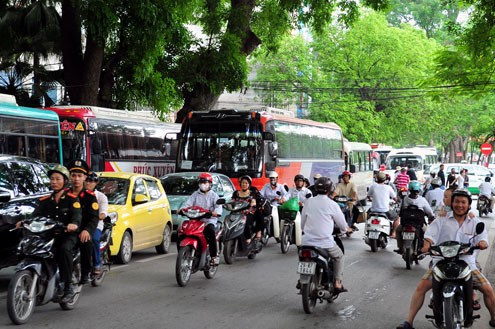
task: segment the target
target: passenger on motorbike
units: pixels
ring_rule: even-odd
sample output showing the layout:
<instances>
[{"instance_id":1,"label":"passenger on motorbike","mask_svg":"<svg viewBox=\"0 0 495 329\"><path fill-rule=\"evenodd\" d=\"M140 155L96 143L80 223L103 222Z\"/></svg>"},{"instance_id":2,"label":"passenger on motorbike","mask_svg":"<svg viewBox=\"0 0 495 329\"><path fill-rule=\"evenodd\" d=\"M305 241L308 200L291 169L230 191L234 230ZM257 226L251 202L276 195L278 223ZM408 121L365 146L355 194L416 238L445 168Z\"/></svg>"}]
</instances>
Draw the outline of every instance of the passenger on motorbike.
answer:
<instances>
[{"instance_id":1,"label":"passenger on motorbike","mask_svg":"<svg viewBox=\"0 0 495 329\"><path fill-rule=\"evenodd\" d=\"M397 213L389 208L390 198L397 202L397 197L395 192L390 185L385 184L386 178L386 174L383 172L379 172L376 177L376 183L371 186L367 194L368 198L372 201L370 212L386 213L387 217L392 223L397 220Z\"/></svg>"},{"instance_id":2,"label":"passenger on motorbike","mask_svg":"<svg viewBox=\"0 0 495 329\"><path fill-rule=\"evenodd\" d=\"M476 224L481 221L477 218L469 218L468 214L472 201L471 195L466 189L453 191L451 201L453 211L448 213L446 217L439 217L427 228L423 245L422 252L427 252L432 245L437 245L446 241L458 241L462 243L469 243L470 237L474 236L475 232ZM490 283L486 278L476 267L476 255L466 255L460 258L467 262L470 267L473 280L473 285L483 293L485 304L491 316L489 323L490 327L495 327L495 294ZM416 288L411 300L407 321L397 327L397 329L409 329L413 328L413 322L417 313L421 308L423 304L426 292L432 288L432 266L427 271ZM475 237L473 244L483 250L488 247L488 236L486 228L483 233Z\"/></svg>"},{"instance_id":3,"label":"passenger on motorbike","mask_svg":"<svg viewBox=\"0 0 495 329\"><path fill-rule=\"evenodd\" d=\"M427 200L435 215L437 215L440 209L444 206L443 199L444 192L445 191L440 188L441 184L441 179L437 177L430 181L430 183L431 189L426 192L425 199Z\"/></svg>"},{"instance_id":4,"label":"passenger on motorbike","mask_svg":"<svg viewBox=\"0 0 495 329\"><path fill-rule=\"evenodd\" d=\"M92 239L93 244L94 248L93 257L93 273L96 275L100 274L101 270L100 243L100 239L104 226L104 220L108 214L108 199L106 195L100 191L96 190L96 186L98 182L98 175L94 172L90 172L86 178L84 185L87 190L94 192L98 203L99 213L99 220L96 228L93 234Z\"/></svg>"},{"instance_id":5,"label":"passenger on motorbike","mask_svg":"<svg viewBox=\"0 0 495 329\"><path fill-rule=\"evenodd\" d=\"M217 222L217 217L222 214L222 206L216 204L219 197L215 192L210 189L213 181L213 177L210 173L204 172L199 175L199 189L190 196L184 205L183 208L197 206L211 211L211 218L205 218L201 219L207 223L204 229L203 233L209 245L210 258L210 266L218 266L217 255L218 251L215 234L215 229ZM182 209L179 210L181 213Z\"/></svg>"},{"instance_id":6,"label":"passenger on motorbike","mask_svg":"<svg viewBox=\"0 0 495 329\"><path fill-rule=\"evenodd\" d=\"M304 233L302 237L302 244L321 248L325 248L334 260L334 271L335 275L334 290L336 293L347 292L342 283L344 264L344 255L341 249L337 245L333 237L334 228L335 224L343 233L352 233L352 229L348 227L343 214L337 204L328 197L333 194L334 186L330 179L325 177L322 177L317 180L315 185L319 195L307 200L302 211L301 224Z\"/></svg>"},{"instance_id":7,"label":"passenger on motorbike","mask_svg":"<svg viewBox=\"0 0 495 329\"><path fill-rule=\"evenodd\" d=\"M44 216L61 222L67 225L67 233L59 235L55 240L56 248L56 258L60 273L60 279L64 286L64 292L61 301L63 303L68 303L72 301L74 297L74 292L71 285L72 281L73 263L73 253L74 249L77 244L77 231L81 225L82 217L82 209L78 196L66 189L69 183L70 174L66 167L57 164L53 169L49 170L48 174L50 178L50 186L53 191L51 195L42 197L38 208L34 211L33 216Z\"/></svg>"},{"instance_id":8,"label":"passenger on motorbike","mask_svg":"<svg viewBox=\"0 0 495 329\"><path fill-rule=\"evenodd\" d=\"M256 231L256 239L259 240L261 239L262 231L264 228L264 223L263 216L261 212L256 206L261 204L260 200L261 196L258 190L254 187L252 187L252 180L248 174L239 178L240 190L235 191L232 197L233 200L245 200L250 202L252 208L246 215L246 223L245 230L244 234L246 238L246 244L249 244L251 241L253 226L255 223Z\"/></svg>"},{"instance_id":9,"label":"passenger on motorbike","mask_svg":"<svg viewBox=\"0 0 495 329\"><path fill-rule=\"evenodd\" d=\"M273 228L273 234L276 239L280 239L280 228L279 217L278 212L276 208L288 200L289 196L283 184L278 184L278 174L273 170L269 175L270 182L264 185L260 192L261 196L266 199L269 200L274 208L272 212Z\"/></svg>"},{"instance_id":10,"label":"passenger on motorbike","mask_svg":"<svg viewBox=\"0 0 495 329\"><path fill-rule=\"evenodd\" d=\"M410 181L409 175L407 175L407 168L403 167L402 166L400 173L397 174L395 178L394 183L397 187L398 192L401 188L407 188Z\"/></svg>"},{"instance_id":11,"label":"passenger on motorbike","mask_svg":"<svg viewBox=\"0 0 495 329\"><path fill-rule=\"evenodd\" d=\"M305 179L303 175L299 174L294 177L294 179L295 187L294 187L289 190L289 197L292 198L298 197L299 206L302 209L304 203L308 197L308 193L309 194L311 198L312 194L310 190L303 185L305 185L304 181Z\"/></svg>"},{"instance_id":12,"label":"passenger on motorbike","mask_svg":"<svg viewBox=\"0 0 495 329\"><path fill-rule=\"evenodd\" d=\"M350 212L348 225L355 231L360 231L355 225L356 220L359 216L359 211L355 204L357 200L357 191L356 187L354 183L350 181L352 175L349 171L345 171L341 174L342 182L338 183L335 191L332 196L332 198L336 196L345 196L351 199L347 204Z\"/></svg>"},{"instance_id":13,"label":"passenger on motorbike","mask_svg":"<svg viewBox=\"0 0 495 329\"><path fill-rule=\"evenodd\" d=\"M409 184L409 195L405 197L401 209L406 208L410 206L414 206L421 210L427 215L430 223L433 220L435 216L428 202L425 198L420 195L421 186L418 181L411 181ZM393 250L398 253L402 253L402 246L403 242L402 237L402 232L403 228L400 224L400 218L395 229L398 249ZM424 224L423 229L424 231Z\"/></svg>"},{"instance_id":14,"label":"passenger on motorbike","mask_svg":"<svg viewBox=\"0 0 495 329\"><path fill-rule=\"evenodd\" d=\"M310 185L308 188L312 193L313 196L316 196L317 194L315 184L318 179L322 177L321 174L314 174L313 179L313 185Z\"/></svg>"},{"instance_id":15,"label":"passenger on motorbike","mask_svg":"<svg viewBox=\"0 0 495 329\"><path fill-rule=\"evenodd\" d=\"M490 200L490 205L489 212L491 213L493 208L494 202L495 200L493 196L495 195L495 189L491 183L490 184L491 178L489 177L485 177L485 181L480 184L479 186L480 194L479 192L480 197L483 196Z\"/></svg>"}]
</instances>

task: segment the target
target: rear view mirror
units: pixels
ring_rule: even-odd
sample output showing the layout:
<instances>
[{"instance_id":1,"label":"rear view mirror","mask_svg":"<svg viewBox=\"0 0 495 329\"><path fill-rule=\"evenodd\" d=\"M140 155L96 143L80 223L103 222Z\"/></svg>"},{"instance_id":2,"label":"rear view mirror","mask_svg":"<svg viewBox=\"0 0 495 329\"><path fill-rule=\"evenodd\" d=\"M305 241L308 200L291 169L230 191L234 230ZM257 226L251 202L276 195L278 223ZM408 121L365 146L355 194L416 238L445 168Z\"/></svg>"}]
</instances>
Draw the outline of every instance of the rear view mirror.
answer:
<instances>
[{"instance_id":1,"label":"rear view mirror","mask_svg":"<svg viewBox=\"0 0 495 329\"><path fill-rule=\"evenodd\" d=\"M141 204L145 203L149 201L146 195L142 194L137 194L134 199L133 205L134 204Z\"/></svg>"},{"instance_id":2,"label":"rear view mirror","mask_svg":"<svg viewBox=\"0 0 495 329\"><path fill-rule=\"evenodd\" d=\"M217 200L216 203L217 205L221 205L226 203L226 200L222 198L221 198Z\"/></svg>"},{"instance_id":3,"label":"rear view mirror","mask_svg":"<svg viewBox=\"0 0 495 329\"><path fill-rule=\"evenodd\" d=\"M477 224L476 227L476 233L477 235L481 234L484 231L485 225L483 222L481 222Z\"/></svg>"}]
</instances>

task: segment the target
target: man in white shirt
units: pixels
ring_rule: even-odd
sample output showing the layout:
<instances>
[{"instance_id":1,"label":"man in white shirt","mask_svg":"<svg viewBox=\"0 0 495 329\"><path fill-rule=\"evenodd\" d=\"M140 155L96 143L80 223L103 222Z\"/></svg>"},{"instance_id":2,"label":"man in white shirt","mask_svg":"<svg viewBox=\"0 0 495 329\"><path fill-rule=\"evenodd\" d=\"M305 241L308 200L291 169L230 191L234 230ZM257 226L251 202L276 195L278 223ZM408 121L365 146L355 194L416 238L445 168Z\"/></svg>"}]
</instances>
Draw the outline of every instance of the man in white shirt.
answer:
<instances>
[{"instance_id":1,"label":"man in white shirt","mask_svg":"<svg viewBox=\"0 0 495 329\"><path fill-rule=\"evenodd\" d=\"M485 177L485 181L480 184L479 187L479 193L480 197L483 196L490 200L490 207L489 211L492 212L494 201L495 189L491 183L491 178L489 177Z\"/></svg>"},{"instance_id":2,"label":"man in white shirt","mask_svg":"<svg viewBox=\"0 0 495 329\"><path fill-rule=\"evenodd\" d=\"M372 203L370 211L375 212L386 213L389 220L393 222L397 219L397 215L395 212L391 212L389 208L390 203L390 199L397 201L396 193L391 186L385 183L387 177L384 172L379 172L376 177L376 183L371 186L367 194L368 198L371 199Z\"/></svg>"},{"instance_id":3,"label":"man in white shirt","mask_svg":"<svg viewBox=\"0 0 495 329\"><path fill-rule=\"evenodd\" d=\"M433 211L434 215L436 216L441 208L444 206L443 199L444 192L445 191L440 188L441 184L441 179L437 177L432 180L430 184L431 184L432 189L429 190L426 194L425 198L428 202Z\"/></svg>"},{"instance_id":4,"label":"man in white shirt","mask_svg":"<svg viewBox=\"0 0 495 329\"><path fill-rule=\"evenodd\" d=\"M299 206L302 207L307 198L311 197L312 195L311 191L307 188L304 185L304 176L300 174L299 174L294 177L294 179L295 187L294 187L289 190L289 198L293 198L297 197L298 199Z\"/></svg>"},{"instance_id":5,"label":"man in white shirt","mask_svg":"<svg viewBox=\"0 0 495 329\"><path fill-rule=\"evenodd\" d=\"M274 238L278 240L280 237L280 223L277 206L278 207L289 199L289 195L285 188L283 184L278 184L278 174L273 170L269 175L269 183L265 184L261 190L260 193L264 198L270 201L273 207L271 217L272 215L273 232Z\"/></svg>"},{"instance_id":6,"label":"man in white shirt","mask_svg":"<svg viewBox=\"0 0 495 329\"><path fill-rule=\"evenodd\" d=\"M301 226L304 233L302 240L302 244L321 248L325 248L334 260L334 272L335 274L334 291L338 293L347 291L342 284L344 264L344 254L333 238L334 225L337 225L342 232L352 233L352 230L348 226L338 204L329 198L333 190L333 184L329 178L320 177L315 184L318 195L307 200L302 211L301 222Z\"/></svg>"}]
</instances>

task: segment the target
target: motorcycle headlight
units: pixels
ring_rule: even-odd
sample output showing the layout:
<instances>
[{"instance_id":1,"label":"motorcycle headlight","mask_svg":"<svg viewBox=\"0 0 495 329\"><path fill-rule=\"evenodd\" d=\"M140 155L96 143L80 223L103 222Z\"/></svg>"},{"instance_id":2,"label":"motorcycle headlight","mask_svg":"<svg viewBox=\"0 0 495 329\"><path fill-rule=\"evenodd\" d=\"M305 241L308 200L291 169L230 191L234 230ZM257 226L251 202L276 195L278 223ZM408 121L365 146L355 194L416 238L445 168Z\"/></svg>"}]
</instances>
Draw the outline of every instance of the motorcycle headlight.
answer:
<instances>
[{"instance_id":1,"label":"motorcycle headlight","mask_svg":"<svg viewBox=\"0 0 495 329\"><path fill-rule=\"evenodd\" d=\"M50 223L35 221L32 222L24 225L25 228L34 233L37 233L45 231L50 229L54 227L55 225L55 223Z\"/></svg>"},{"instance_id":2,"label":"motorcycle headlight","mask_svg":"<svg viewBox=\"0 0 495 329\"><path fill-rule=\"evenodd\" d=\"M116 212L111 212L107 214L110 219L110 223L113 225L115 224L118 219L118 213Z\"/></svg>"},{"instance_id":3,"label":"motorcycle headlight","mask_svg":"<svg viewBox=\"0 0 495 329\"><path fill-rule=\"evenodd\" d=\"M452 246L440 246L440 250L442 255L447 258L449 258L457 256L460 246L461 245L454 245Z\"/></svg>"}]
</instances>

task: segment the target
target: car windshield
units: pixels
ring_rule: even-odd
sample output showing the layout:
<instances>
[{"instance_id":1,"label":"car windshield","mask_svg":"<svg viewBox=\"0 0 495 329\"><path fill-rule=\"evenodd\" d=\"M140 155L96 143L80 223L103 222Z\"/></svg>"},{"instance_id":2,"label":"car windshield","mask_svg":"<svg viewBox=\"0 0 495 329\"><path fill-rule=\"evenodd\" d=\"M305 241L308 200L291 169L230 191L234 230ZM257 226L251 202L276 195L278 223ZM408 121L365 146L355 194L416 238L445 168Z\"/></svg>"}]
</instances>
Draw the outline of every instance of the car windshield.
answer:
<instances>
[{"instance_id":1,"label":"car windshield","mask_svg":"<svg viewBox=\"0 0 495 329\"><path fill-rule=\"evenodd\" d=\"M166 193L169 195L190 195L198 189L198 180L197 176L165 176L161 181Z\"/></svg>"},{"instance_id":2,"label":"car windshield","mask_svg":"<svg viewBox=\"0 0 495 329\"><path fill-rule=\"evenodd\" d=\"M128 194L129 188L130 183L128 179L109 177L100 177L98 182L97 189L106 195L108 199L108 204L119 205L125 205Z\"/></svg>"}]
</instances>

